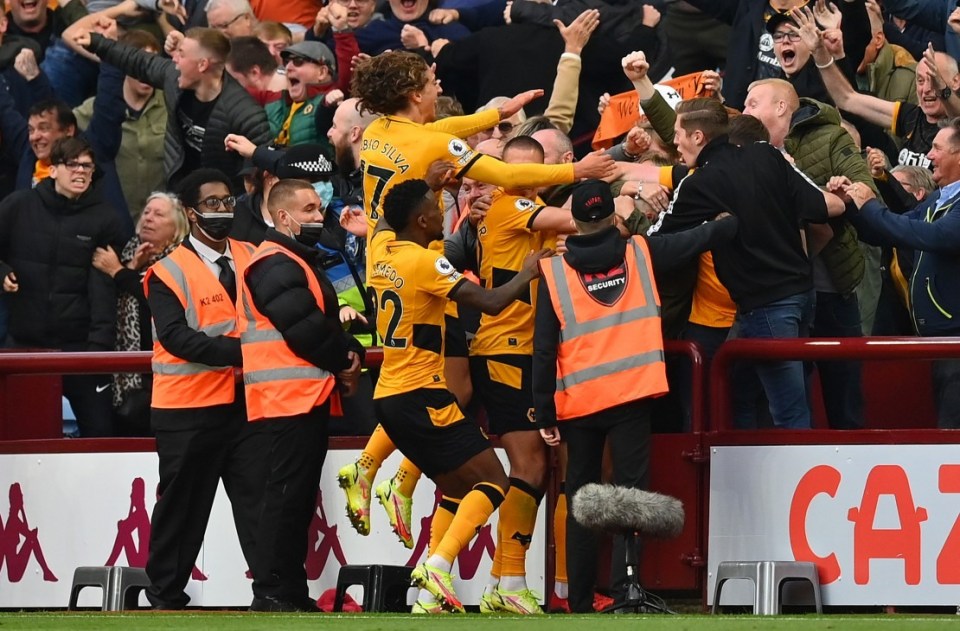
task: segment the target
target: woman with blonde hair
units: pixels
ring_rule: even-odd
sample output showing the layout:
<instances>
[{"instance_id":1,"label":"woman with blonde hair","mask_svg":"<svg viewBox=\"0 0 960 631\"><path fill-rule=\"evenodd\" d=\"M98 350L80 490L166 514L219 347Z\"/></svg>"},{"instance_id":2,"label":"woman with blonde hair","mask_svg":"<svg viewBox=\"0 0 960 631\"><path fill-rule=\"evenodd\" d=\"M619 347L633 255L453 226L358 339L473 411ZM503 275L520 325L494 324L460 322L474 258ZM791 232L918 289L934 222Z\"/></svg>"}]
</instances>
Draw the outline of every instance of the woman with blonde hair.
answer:
<instances>
[{"instance_id":1,"label":"woman with blonde hair","mask_svg":"<svg viewBox=\"0 0 960 631\"><path fill-rule=\"evenodd\" d=\"M94 252L93 266L113 278L118 292L117 303L117 323L115 351L152 350L151 317L142 285L143 276L149 267L172 252L189 233L189 224L183 205L174 194L163 192L153 192L148 197L137 224L135 234L126 244L119 255L111 248L99 248ZM126 373L113 375L113 404L116 417L115 427L121 435L149 435L151 375Z\"/></svg>"}]
</instances>

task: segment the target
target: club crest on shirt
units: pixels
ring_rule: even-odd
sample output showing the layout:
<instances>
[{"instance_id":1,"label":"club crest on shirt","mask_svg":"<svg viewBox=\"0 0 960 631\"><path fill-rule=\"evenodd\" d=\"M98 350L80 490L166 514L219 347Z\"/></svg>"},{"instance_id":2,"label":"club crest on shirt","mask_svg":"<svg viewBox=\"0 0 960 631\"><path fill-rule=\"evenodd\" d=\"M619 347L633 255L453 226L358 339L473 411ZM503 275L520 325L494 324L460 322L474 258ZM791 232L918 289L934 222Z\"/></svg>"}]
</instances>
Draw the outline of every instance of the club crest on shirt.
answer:
<instances>
[{"instance_id":1,"label":"club crest on shirt","mask_svg":"<svg viewBox=\"0 0 960 631\"><path fill-rule=\"evenodd\" d=\"M515 206L518 211L525 212L532 210L536 204L534 202L528 199L524 198L518 198L515 202Z\"/></svg>"}]
</instances>

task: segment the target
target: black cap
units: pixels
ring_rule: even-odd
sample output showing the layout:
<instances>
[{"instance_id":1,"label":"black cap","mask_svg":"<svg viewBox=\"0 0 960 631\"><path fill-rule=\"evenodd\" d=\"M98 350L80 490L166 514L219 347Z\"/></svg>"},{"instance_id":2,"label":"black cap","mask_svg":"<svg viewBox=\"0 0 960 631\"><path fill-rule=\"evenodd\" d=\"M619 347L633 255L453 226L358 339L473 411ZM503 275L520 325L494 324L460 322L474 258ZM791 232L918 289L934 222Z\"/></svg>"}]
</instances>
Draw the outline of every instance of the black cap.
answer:
<instances>
[{"instance_id":1,"label":"black cap","mask_svg":"<svg viewBox=\"0 0 960 631\"><path fill-rule=\"evenodd\" d=\"M573 217L577 220L583 222L595 222L610 216L614 211L614 200L608 184L599 180L587 180L575 186L572 193L571 210Z\"/></svg>"},{"instance_id":2,"label":"black cap","mask_svg":"<svg viewBox=\"0 0 960 631\"><path fill-rule=\"evenodd\" d=\"M286 149L277 166L276 176L282 179L291 178L304 179L310 181L325 179L336 171L329 152L323 144L299 144Z\"/></svg>"},{"instance_id":3,"label":"black cap","mask_svg":"<svg viewBox=\"0 0 960 631\"><path fill-rule=\"evenodd\" d=\"M766 23L765 27L768 33L773 34L777 27L785 23L789 23L796 27L799 26L789 13L781 13L777 12L772 15L771 16Z\"/></svg>"}]
</instances>

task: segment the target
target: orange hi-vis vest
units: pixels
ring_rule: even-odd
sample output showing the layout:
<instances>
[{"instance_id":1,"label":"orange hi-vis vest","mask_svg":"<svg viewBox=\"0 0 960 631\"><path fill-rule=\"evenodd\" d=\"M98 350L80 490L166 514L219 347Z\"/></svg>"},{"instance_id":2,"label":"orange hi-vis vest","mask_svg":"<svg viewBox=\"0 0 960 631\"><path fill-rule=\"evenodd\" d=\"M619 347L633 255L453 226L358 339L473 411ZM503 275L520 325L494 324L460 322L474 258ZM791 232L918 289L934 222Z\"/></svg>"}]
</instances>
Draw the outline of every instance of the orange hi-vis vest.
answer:
<instances>
[{"instance_id":1,"label":"orange hi-vis vest","mask_svg":"<svg viewBox=\"0 0 960 631\"><path fill-rule=\"evenodd\" d=\"M244 381L248 420L253 421L302 415L322 404L333 394L331 412L335 413L339 408L339 398L335 390L335 377L331 373L308 362L295 354L269 319L256 308L244 274L238 286L238 327L240 335L244 369ZM254 252L251 265L272 255L285 255L303 268L309 288L319 309L323 311L324 302L320 285L313 270L298 256L287 248L275 242L264 241Z\"/></svg>"},{"instance_id":2,"label":"orange hi-vis vest","mask_svg":"<svg viewBox=\"0 0 960 631\"><path fill-rule=\"evenodd\" d=\"M625 285L623 295L610 307L591 297L579 274L559 255L541 262L542 279L547 285L552 305L561 325L557 356L557 375L555 398L557 420L563 421L581 417L644 398L662 395L668 391L661 326L660 303L654 280L648 247L643 238L635 237L628 242L625 259Z\"/></svg>"},{"instance_id":3,"label":"orange hi-vis vest","mask_svg":"<svg viewBox=\"0 0 960 631\"><path fill-rule=\"evenodd\" d=\"M153 274L176 295L184 309L185 319L190 328L212 337L221 336L238 337L236 307L218 278L203 262L199 255L182 245L148 269L143 281L144 294L149 296L149 279ZM170 353L160 342L153 326L153 373L152 408L175 409L203 407L233 403L235 399L234 366L210 366L185 360ZM229 243L238 278L249 263L254 250L251 244L230 239Z\"/></svg>"}]
</instances>

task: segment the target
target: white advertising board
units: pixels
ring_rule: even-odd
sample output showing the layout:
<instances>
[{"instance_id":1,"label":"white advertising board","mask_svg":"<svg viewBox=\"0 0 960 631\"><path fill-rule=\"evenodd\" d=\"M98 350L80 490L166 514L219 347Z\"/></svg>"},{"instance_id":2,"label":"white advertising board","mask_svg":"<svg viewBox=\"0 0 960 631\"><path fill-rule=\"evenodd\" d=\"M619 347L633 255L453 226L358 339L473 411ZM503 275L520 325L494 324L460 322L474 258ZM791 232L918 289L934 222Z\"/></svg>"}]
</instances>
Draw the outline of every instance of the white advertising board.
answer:
<instances>
[{"instance_id":1,"label":"white advertising board","mask_svg":"<svg viewBox=\"0 0 960 631\"><path fill-rule=\"evenodd\" d=\"M721 561L788 560L816 562L824 605L959 605L960 597L960 445L823 445L797 446L713 447L710 456L709 540L708 547L708 599L712 604L717 566ZM737 580L724 585L720 604L753 604L753 588L749 582Z\"/></svg>"},{"instance_id":2,"label":"white advertising board","mask_svg":"<svg viewBox=\"0 0 960 631\"><path fill-rule=\"evenodd\" d=\"M74 567L111 565L143 567L147 558L150 522L158 479L156 453L79 453L63 454L0 455L0 608L67 607ZM316 513L311 525L307 569L312 597L334 587L342 564L412 565L424 559L429 538L429 518L435 505L435 486L424 477L415 491L413 520L414 550L406 550L391 531L384 512L374 498L371 534L363 538L352 529L345 515L343 494L337 485L336 470L359 456L359 450L331 450L326 457ZM220 485L203 546L187 589L192 606L248 607L252 596L227 497ZM497 513L453 566L458 593L465 604L476 604L489 575L494 551ZM546 545L544 509L540 513L527 558L528 584L543 594ZM100 590L90 588L81 592L80 606L99 606ZM401 457L395 453L381 468L380 476L393 475ZM349 592L359 601L363 590L353 587ZM497 451L506 467L505 452Z\"/></svg>"}]
</instances>

